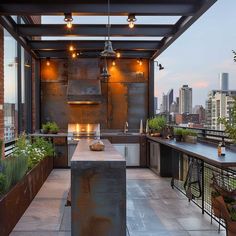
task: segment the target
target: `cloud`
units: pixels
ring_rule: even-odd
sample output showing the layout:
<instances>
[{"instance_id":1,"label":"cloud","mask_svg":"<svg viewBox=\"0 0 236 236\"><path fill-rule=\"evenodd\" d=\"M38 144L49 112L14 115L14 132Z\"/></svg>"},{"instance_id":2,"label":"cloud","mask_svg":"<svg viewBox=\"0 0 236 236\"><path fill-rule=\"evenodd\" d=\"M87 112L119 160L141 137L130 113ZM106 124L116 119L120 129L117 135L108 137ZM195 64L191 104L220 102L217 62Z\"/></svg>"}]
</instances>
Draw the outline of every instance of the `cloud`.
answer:
<instances>
[{"instance_id":1,"label":"cloud","mask_svg":"<svg viewBox=\"0 0 236 236\"><path fill-rule=\"evenodd\" d=\"M194 82L192 85L193 88L208 88L209 87L209 83L205 81L196 81L198 82Z\"/></svg>"}]
</instances>

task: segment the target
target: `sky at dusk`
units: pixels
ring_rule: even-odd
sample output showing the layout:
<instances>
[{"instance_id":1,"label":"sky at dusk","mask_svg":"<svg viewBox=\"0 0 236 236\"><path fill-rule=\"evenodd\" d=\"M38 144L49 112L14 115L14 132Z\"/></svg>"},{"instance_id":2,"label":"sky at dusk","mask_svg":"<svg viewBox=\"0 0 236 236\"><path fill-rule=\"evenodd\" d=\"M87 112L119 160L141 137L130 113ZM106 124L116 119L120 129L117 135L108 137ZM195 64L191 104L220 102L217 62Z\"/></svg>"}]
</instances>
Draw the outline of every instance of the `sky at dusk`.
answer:
<instances>
[{"instance_id":1,"label":"sky at dusk","mask_svg":"<svg viewBox=\"0 0 236 236\"><path fill-rule=\"evenodd\" d=\"M236 63L233 62L233 57L232 50L236 50L236 0L218 0L208 11L165 51L156 59L166 68L160 72L156 67L155 80L155 94L158 98L160 105L162 98L162 92L167 93L170 88L174 88L174 94L178 96L179 89L183 84L187 84L193 88L193 106L199 104L205 105L205 101L209 90L215 89L219 89L219 74L222 72L229 72L229 87L231 90L236 89Z\"/></svg>"}]
</instances>

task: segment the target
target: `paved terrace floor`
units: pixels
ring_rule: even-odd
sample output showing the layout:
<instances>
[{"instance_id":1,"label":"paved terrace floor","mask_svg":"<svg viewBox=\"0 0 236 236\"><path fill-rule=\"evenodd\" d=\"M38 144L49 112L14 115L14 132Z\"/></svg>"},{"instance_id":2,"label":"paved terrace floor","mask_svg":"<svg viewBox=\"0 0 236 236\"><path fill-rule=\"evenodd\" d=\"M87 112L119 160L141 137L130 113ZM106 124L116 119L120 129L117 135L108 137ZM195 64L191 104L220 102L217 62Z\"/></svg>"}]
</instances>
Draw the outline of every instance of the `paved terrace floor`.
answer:
<instances>
[{"instance_id":1,"label":"paved terrace floor","mask_svg":"<svg viewBox=\"0 0 236 236\"><path fill-rule=\"evenodd\" d=\"M185 196L184 196L176 190L172 190L170 186L169 179L161 178L157 176L147 169L127 169L127 236L185 236L189 235L194 236L208 236L226 235L225 231L221 231L219 235L217 232L217 223L210 224L210 216L200 214L201 210L192 203L189 203ZM15 227L10 236L66 236L70 235L70 207L65 207L66 199L70 183L70 170L53 170L45 183L23 216Z\"/></svg>"}]
</instances>

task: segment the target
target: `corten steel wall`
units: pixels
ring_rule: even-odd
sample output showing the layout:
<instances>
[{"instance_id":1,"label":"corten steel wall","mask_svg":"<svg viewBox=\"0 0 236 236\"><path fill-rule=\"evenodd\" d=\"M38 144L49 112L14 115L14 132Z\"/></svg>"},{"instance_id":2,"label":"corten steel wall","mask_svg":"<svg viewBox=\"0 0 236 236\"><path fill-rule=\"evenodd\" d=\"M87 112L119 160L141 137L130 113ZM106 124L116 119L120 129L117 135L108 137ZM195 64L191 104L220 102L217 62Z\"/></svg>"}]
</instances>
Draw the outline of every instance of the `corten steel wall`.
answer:
<instances>
[{"instance_id":1,"label":"corten steel wall","mask_svg":"<svg viewBox=\"0 0 236 236\"><path fill-rule=\"evenodd\" d=\"M80 58L76 60L64 59L51 59L51 66L46 66L45 60L41 60L41 119L42 123L48 120L56 121L62 129L67 130L68 123L102 123L102 128L123 129L125 121L129 121L129 128L138 129L139 125L140 119L146 119L148 115L148 83L149 79L148 64L148 60L143 60L143 65L141 66L137 63L136 59L122 59L116 60L116 66L112 66L111 61L108 61L108 68L111 75L108 83L101 82L104 101L98 105L67 105L67 95L66 95L68 79L99 79L101 68L101 63L99 58Z\"/></svg>"}]
</instances>

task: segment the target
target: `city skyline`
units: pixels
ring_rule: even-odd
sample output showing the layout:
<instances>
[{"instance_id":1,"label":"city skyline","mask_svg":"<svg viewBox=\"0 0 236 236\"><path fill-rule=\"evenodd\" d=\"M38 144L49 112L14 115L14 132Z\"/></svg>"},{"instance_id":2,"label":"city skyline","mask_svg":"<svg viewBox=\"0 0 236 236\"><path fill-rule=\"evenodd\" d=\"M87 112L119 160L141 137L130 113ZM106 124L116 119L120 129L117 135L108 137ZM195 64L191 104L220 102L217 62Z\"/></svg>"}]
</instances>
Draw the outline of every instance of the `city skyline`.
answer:
<instances>
[{"instance_id":1,"label":"city skyline","mask_svg":"<svg viewBox=\"0 0 236 236\"><path fill-rule=\"evenodd\" d=\"M174 97L178 96L178 90L182 85L187 84L193 88L193 106L198 105L204 105L207 98L208 92L214 89L220 89L220 83L219 79L220 73L229 73L229 89L234 90L236 89L236 64L233 60L233 55L232 50L235 50L236 46L236 31L232 30L236 22L235 12L236 6L236 1L232 0L225 1L221 0L216 3L207 13L186 32L158 58L156 60L165 67L165 70L160 71L155 67L155 94L159 99L159 104L160 106L162 94L167 92L170 88L174 88Z\"/></svg>"}]
</instances>

